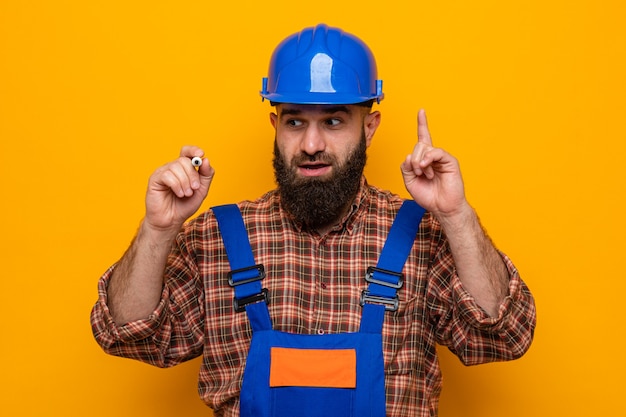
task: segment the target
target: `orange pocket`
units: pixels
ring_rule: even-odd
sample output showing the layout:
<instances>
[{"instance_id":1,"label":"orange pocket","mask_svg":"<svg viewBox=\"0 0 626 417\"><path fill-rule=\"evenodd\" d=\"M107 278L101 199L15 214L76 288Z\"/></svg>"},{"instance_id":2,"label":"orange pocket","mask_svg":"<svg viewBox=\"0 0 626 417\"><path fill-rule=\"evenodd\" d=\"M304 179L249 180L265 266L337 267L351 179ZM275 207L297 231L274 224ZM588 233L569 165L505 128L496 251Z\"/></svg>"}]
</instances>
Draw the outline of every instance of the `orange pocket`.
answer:
<instances>
[{"instance_id":1,"label":"orange pocket","mask_svg":"<svg viewBox=\"0 0 626 417\"><path fill-rule=\"evenodd\" d=\"M300 349L271 347L270 387L293 386L343 388L356 388L356 351L352 349Z\"/></svg>"}]
</instances>

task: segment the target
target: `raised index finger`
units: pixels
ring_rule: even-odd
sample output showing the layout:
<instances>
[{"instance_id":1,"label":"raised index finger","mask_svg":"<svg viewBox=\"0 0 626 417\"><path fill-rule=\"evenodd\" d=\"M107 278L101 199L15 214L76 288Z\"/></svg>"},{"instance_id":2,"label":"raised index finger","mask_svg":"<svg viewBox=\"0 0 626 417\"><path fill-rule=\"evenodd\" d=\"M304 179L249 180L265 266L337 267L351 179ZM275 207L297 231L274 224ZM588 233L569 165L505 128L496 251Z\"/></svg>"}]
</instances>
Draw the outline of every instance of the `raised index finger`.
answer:
<instances>
[{"instance_id":1,"label":"raised index finger","mask_svg":"<svg viewBox=\"0 0 626 417\"><path fill-rule=\"evenodd\" d=\"M417 116L417 125L418 142L427 145L432 146L432 140L429 132L426 115L424 109L420 109Z\"/></svg>"}]
</instances>

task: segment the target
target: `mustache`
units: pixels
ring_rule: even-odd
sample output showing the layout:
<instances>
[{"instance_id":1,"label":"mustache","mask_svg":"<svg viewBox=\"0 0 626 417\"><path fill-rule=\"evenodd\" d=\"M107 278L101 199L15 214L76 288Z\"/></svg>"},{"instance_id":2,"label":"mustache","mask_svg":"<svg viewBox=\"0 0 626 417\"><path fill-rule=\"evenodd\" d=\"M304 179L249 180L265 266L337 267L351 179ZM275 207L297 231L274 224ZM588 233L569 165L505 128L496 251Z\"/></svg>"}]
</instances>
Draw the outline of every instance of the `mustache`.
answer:
<instances>
[{"instance_id":1,"label":"mustache","mask_svg":"<svg viewBox=\"0 0 626 417\"><path fill-rule=\"evenodd\" d=\"M292 166L296 167L306 162L311 163L311 162L324 164L328 165L332 165L336 163L337 159L332 155L330 155L323 151L321 151L311 155L303 152L293 157L291 163Z\"/></svg>"}]
</instances>

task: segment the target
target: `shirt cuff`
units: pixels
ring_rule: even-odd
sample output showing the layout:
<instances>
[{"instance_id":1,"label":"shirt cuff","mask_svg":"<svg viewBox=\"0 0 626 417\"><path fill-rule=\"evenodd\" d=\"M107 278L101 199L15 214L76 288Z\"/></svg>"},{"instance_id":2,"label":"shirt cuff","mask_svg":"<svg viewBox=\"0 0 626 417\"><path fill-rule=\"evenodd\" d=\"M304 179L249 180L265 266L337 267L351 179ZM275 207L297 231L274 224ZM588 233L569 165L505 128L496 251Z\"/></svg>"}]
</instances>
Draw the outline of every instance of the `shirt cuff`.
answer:
<instances>
[{"instance_id":1,"label":"shirt cuff","mask_svg":"<svg viewBox=\"0 0 626 417\"><path fill-rule=\"evenodd\" d=\"M99 344L105 348L109 347L118 342L131 342L145 339L153 335L159 328L166 314L166 305L165 300L169 299L169 291L166 285L164 286L160 301L155 310L146 318L126 323L122 325L117 325L112 316L108 304L108 296L107 291L111 276L115 268L115 264L105 272L98 282L98 299L91 312L91 324L94 335Z\"/></svg>"},{"instance_id":2,"label":"shirt cuff","mask_svg":"<svg viewBox=\"0 0 626 417\"><path fill-rule=\"evenodd\" d=\"M463 286L458 276L454 275L452 286L453 299L458 307L460 315L464 321L471 326L483 331L496 332L500 330L505 326L513 304L521 297L521 279L517 270L510 259L505 254L500 253L508 271L509 275L509 279L508 294L503 301L499 305L497 318L490 316L475 300Z\"/></svg>"}]
</instances>

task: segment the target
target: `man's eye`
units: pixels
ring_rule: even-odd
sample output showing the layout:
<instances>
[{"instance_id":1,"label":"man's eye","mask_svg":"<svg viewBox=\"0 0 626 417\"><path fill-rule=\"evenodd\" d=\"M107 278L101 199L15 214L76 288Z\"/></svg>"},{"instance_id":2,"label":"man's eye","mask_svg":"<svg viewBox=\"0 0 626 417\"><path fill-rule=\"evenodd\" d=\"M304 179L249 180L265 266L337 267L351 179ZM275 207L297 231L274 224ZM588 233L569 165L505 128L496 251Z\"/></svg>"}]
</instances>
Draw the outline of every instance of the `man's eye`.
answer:
<instances>
[{"instance_id":1,"label":"man's eye","mask_svg":"<svg viewBox=\"0 0 626 417\"><path fill-rule=\"evenodd\" d=\"M298 120L293 119L289 119L286 124L289 126L296 127L301 126L302 124L302 122Z\"/></svg>"},{"instance_id":2,"label":"man's eye","mask_svg":"<svg viewBox=\"0 0 626 417\"><path fill-rule=\"evenodd\" d=\"M341 122L341 120L336 118L331 118L326 121L326 124L332 126L336 126L340 124Z\"/></svg>"}]
</instances>

